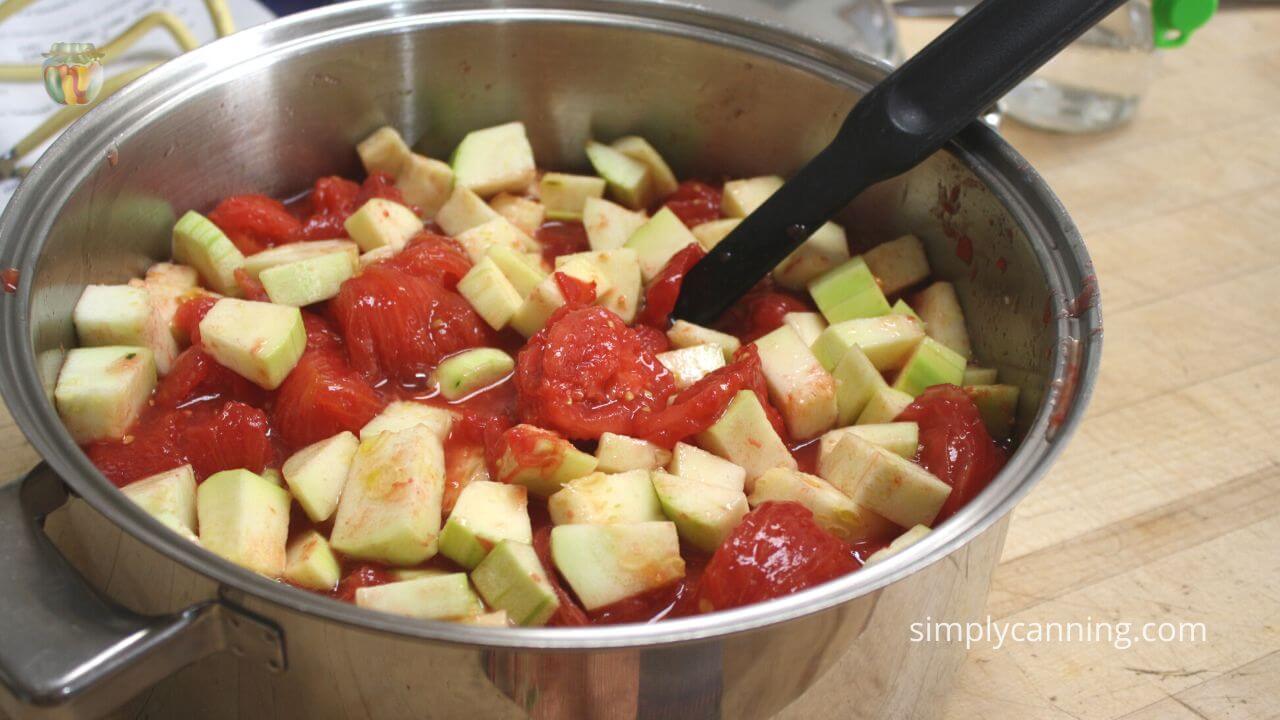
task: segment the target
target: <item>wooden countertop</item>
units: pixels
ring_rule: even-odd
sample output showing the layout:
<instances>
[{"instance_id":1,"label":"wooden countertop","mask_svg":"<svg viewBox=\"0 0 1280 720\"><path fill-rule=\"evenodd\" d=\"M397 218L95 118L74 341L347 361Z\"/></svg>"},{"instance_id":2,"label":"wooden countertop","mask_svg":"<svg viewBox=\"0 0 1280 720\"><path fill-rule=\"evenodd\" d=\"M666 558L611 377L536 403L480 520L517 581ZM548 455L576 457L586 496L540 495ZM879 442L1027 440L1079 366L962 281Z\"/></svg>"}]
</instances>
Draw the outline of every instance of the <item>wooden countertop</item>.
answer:
<instances>
[{"instance_id":1,"label":"wooden countertop","mask_svg":"<svg viewBox=\"0 0 1280 720\"><path fill-rule=\"evenodd\" d=\"M1184 720L1280 717L1280 378L1280 31L1280 8L1223 10L1187 47L1164 55L1160 77L1130 126L1096 136L1055 136L1007 123L1003 132L1047 178L1084 232L1100 281L1105 321L1104 363L1086 421L1054 469L1016 510L987 610L997 623L1112 621L1204 623L1206 641L1137 644L1123 651L1106 642L1016 643L998 650L986 643L975 646L957 684L946 718ZM0 407L0 479L11 478L35 463L37 457ZM910 48L942 27L934 21L910 21L902 29Z\"/></svg>"}]
</instances>

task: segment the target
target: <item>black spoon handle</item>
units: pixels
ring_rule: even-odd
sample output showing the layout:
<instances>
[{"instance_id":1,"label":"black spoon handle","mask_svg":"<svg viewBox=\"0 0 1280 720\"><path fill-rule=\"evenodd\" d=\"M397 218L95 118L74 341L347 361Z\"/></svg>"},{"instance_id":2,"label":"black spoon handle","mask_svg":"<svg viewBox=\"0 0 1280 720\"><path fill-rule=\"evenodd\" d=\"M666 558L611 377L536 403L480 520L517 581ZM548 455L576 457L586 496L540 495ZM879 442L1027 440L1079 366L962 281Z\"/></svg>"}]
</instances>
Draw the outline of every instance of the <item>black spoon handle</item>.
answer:
<instances>
[{"instance_id":1,"label":"black spoon handle","mask_svg":"<svg viewBox=\"0 0 1280 720\"><path fill-rule=\"evenodd\" d=\"M985 0L877 85L854 106L833 141L688 272L674 310L675 317L707 325L753 287L820 226L870 185L903 173L923 161L994 102L1125 0Z\"/></svg>"}]
</instances>

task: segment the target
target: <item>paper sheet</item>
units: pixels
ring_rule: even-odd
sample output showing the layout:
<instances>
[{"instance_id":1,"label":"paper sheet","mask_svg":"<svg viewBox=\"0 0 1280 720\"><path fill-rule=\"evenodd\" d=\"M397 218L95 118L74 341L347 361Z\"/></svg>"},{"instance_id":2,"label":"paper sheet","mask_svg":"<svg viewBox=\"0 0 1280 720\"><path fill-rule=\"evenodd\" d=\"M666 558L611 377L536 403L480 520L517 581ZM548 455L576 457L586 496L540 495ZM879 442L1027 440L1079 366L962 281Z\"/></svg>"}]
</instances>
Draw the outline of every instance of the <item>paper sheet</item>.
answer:
<instances>
[{"instance_id":1,"label":"paper sheet","mask_svg":"<svg viewBox=\"0 0 1280 720\"><path fill-rule=\"evenodd\" d=\"M100 46L117 35L145 14L154 10L168 10L181 19L201 43L211 41L215 35L212 23L202 0L38 0L0 25L0 64L39 64L54 42L90 42ZM0 83L0 154L4 153L48 116L62 108L47 95L42 82ZM180 48L164 29L156 27L123 55L108 62L104 68L107 77L142 63L170 58L179 53ZM254 0L228 0L238 30L272 19L271 12ZM19 184L16 179L0 180L0 211ZM22 159L22 164L31 165L42 148Z\"/></svg>"}]
</instances>

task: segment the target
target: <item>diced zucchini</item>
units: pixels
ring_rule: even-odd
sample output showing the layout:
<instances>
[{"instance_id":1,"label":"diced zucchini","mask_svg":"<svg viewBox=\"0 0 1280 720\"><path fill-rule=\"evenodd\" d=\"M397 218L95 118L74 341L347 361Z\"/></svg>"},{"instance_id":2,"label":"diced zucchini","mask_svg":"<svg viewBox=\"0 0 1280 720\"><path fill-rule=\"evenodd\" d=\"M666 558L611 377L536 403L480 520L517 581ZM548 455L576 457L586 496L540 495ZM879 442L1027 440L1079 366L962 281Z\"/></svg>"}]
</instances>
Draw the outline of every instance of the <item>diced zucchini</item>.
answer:
<instances>
[{"instance_id":1,"label":"diced zucchini","mask_svg":"<svg viewBox=\"0 0 1280 720\"><path fill-rule=\"evenodd\" d=\"M671 372L678 390L686 389L714 371L726 365L721 346L708 343L664 352L656 354L657 360Z\"/></svg>"},{"instance_id":2,"label":"diced zucchini","mask_svg":"<svg viewBox=\"0 0 1280 720\"><path fill-rule=\"evenodd\" d=\"M722 211L727 217L743 218L753 212L785 183L780 176L761 176L756 178L743 179L726 182L723 189Z\"/></svg>"},{"instance_id":3,"label":"diced zucchini","mask_svg":"<svg viewBox=\"0 0 1280 720\"><path fill-rule=\"evenodd\" d=\"M451 488L456 488L459 492L471 483L479 481L492 481L488 470L483 445L471 445L452 449L447 469L446 478L447 485ZM456 502L458 493L450 493L445 496L443 510L446 514L452 511L453 507Z\"/></svg>"},{"instance_id":4,"label":"diced zucchini","mask_svg":"<svg viewBox=\"0 0 1280 720\"><path fill-rule=\"evenodd\" d=\"M878 389L872 394L865 407L858 417L856 424L861 425L891 423L915 400L912 396L899 390L887 386Z\"/></svg>"},{"instance_id":5,"label":"diced zucchini","mask_svg":"<svg viewBox=\"0 0 1280 720\"><path fill-rule=\"evenodd\" d=\"M344 227L349 235L364 252L383 247L389 247L398 252L403 249L410 239L422 231L424 226L423 221L409 208L396 202L382 198L372 198L345 220Z\"/></svg>"},{"instance_id":6,"label":"diced zucchini","mask_svg":"<svg viewBox=\"0 0 1280 720\"><path fill-rule=\"evenodd\" d=\"M916 422L893 422L880 424L858 425L834 429L823 435L820 441L817 467L819 475L827 475L830 468L829 463L835 448L845 436L854 435L874 444L878 445L903 458L912 459L919 448L919 429Z\"/></svg>"},{"instance_id":7,"label":"diced zucchini","mask_svg":"<svg viewBox=\"0 0 1280 720\"><path fill-rule=\"evenodd\" d=\"M171 526L177 525L193 534L196 529L196 486L192 466L185 465L133 482L121 488L122 493L149 514Z\"/></svg>"},{"instance_id":8,"label":"diced zucchini","mask_svg":"<svg viewBox=\"0 0 1280 720\"><path fill-rule=\"evenodd\" d=\"M546 624L559 607L559 599L534 548L526 543L504 540L499 542L471 574L472 582L488 606L502 610L516 624L524 626L540 626Z\"/></svg>"},{"instance_id":9,"label":"diced zucchini","mask_svg":"<svg viewBox=\"0 0 1280 720\"><path fill-rule=\"evenodd\" d=\"M824 368L793 328L785 324L755 341L771 399L782 415L791 436L799 441L816 437L833 426L837 418L836 384L830 373Z\"/></svg>"},{"instance_id":10,"label":"diced zucchini","mask_svg":"<svg viewBox=\"0 0 1280 720\"><path fill-rule=\"evenodd\" d=\"M856 345L849 348L844 357L836 365L832 373L836 386L837 414L837 426L845 426L854 423L864 411L874 395L882 389L889 389L886 381L860 348Z\"/></svg>"},{"instance_id":11,"label":"diced zucchini","mask_svg":"<svg viewBox=\"0 0 1280 720\"><path fill-rule=\"evenodd\" d=\"M125 346L106 346L91 348L77 348L69 351L59 374L54 393L57 410L69 432L79 445L96 440L121 439L147 404L158 378L152 352L148 348Z\"/></svg>"},{"instance_id":12,"label":"diced zucchini","mask_svg":"<svg viewBox=\"0 0 1280 720\"><path fill-rule=\"evenodd\" d=\"M654 192L658 200L675 192L678 187L677 178L669 166L653 146L645 138L638 136L627 136L614 141L611 146L615 149L645 165L649 170Z\"/></svg>"},{"instance_id":13,"label":"diced zucchini","mask_svg":"<svg viewBox=\"0 0 1280 720\"><path fill-rule=\"evenodd\" d=\"M694 227L691 231L695 238L704 250L709 253L735 229L741 222L741 218L727 218L702 223Z\"/></svg>"},{"instance_id":14,"label":"diced zucchini","mask_svg":"<svg viewBox=\"0 0 1280 720\"><path fill-rule=\"evenodd\" d=\"M925 336L924 329L919 321L903 315L888 315L880 317L855 319L831 324L812 345L813 352L825 367L832 368L854 347L860 348L876 369L882 371L900 368Z\"/></svg>"},{"instance_id":15,"label":"diced zucchini","mask_svg":"<svg viewBox=\"0 0 1280 720\"><path fill-rule=\"evenodd\" d=\"M315 530L309 530L287 545L286 552L286 562L283 574L284 579L295 585L313 590L325 592L333 590L340 580L340 566L327 540Z\"/></svg>"},{"instance_id":16,"label":"diced zucchini","mask_svg":"<svg viewBox=\"0 0 1280 720\"><path fill-rule=\"evenodd\" d=\"M179 290L190 290L197 287L199 279L198 274L194 268L183 265L167 262L160 262L152 265L146 270L145 281L148 287L163 286Z\"/></svg>"},{"instance_id":17,"label":"diced zucchini","mask_svg":"<svg viewBox=\"0 0 1280 720\"><path fill-rule=\"evenodd\" d=\"M151 309L157 324L162 328L167 328L173 339L181 344L187 341L185 330L177 328L173 321L179 306L191 297L208 292L198 287L199 276L195 269L184 265L163 262L152 265L147 271L144 281L131 280L130 285L143 287L148 293Z\"/></svg>"},{"instance_id":18,"label":"diced zucchini","mask_svg":"<svg viewBox=\"0 0 1280 720\"><path fill-rule=\"evenodd\" d=\"M671 452L650 442L605 431L600 437L595 454L597 459L597 471L604 473L619 473L635 469L651 470L663 467L671 460Z\"/></svg>"},{"instance_id":19,"label":"diced zucchini","mask_svg":"<svg viewBox=\"0 0 1280 720\"><path fill-rule=\"evenodd\" d=\"M551 552L556 567L574 591L586 610L590 611L676 581L684 576L685 568L679 549L679 540L675 525L669 522L646 522L630 524L598 525L559 525L551 531Z\"/></svg>"},{"instance_id":20,"label":"diced zucchini","mask_svg":"<svg viewBox=\"0 0 1280 720\"><path fill-rule=\"evenodd\" d=\"M522 299L528 296L538 284L542 282L548 275L542 268L540 263L533 263L521 253L508 247L498 246L490 248L486 256L496 264L519 294Z\"/></svg>"},{"instance_id":21,"label":"diced zucchini","mask_svg":"<svg viewBox=\"0 0 1280 720\"><path fill-rule=\"evenodd\" d=\"M289 489L307 515L313 522L320 523L329 519L337 508L340 496L346 483L351 465L360 443L353 433L345 431L300 449L286 460L282 468L282 475Z\"/></svg>"},{"instance_id":22,"label":"diced zucchini","mask_svg":"<svg viewBox=\"0 0 1280 720\"><path fill-rule=\"evenodd\" d=\"M473 618L484 612L483 602L472 588L465 573L449 573L367 587L359 587L355 593L355 602L357 606L392 614L421 619L450 620Z\"/></svg>"},{"instance_id":23,"label":"diced zucchini","mask_svg":"<svg viewBox=\"0 0 1280 720\"><path fill-rule=\"evenodd\" d=\"M923 328L923 322L913 308L902 299L900 297L891 307L891 314L907 316L920 321Z\"/></svg>"},{"instance_id":24,"label":"diced zucchini","mask_svg":"<svg viewBox=\"0 0 1280 720\"><path fill-rule=\"evenodd\" d=\"M595 469L597 462L595 457L579 450L568 441L548 430L521 423L509 429L503 435L503 450L497 463L498 481L527 486L530 492L539 497L548 497L555 493L568 481L591 474Z\"/></svg>"},{"instance_id":25,"label":"diced zucchini","mask_svg":"<svg viewBox=\"0 0 1280 720\"><path fill-rule=\"evenodd\" d=\"M966 358L972 357L972 349L963 313L952 283L938 281L916 294L913 300L913 306L925 324L927 334Z\"/></svg>"},{"instance_id":26,"label":"diced zucchini","mask_svg":"<svg viewBox=\"0 0 1280 720\"><path fill-rule=\"evenodd\" d=\"M661 472L654 472L652 478L653 486L666 516L675 523L679 536L691 545L709 553L713 553L741 521L749 510L747 499L742 491L727 488Z\"/></svg>"},{"instance_id":27,"label":"diced zucchini","mask_svg":"<svg viewBox=\"0 0 1280 720\"><path fill-rule=\"evenodd\" d=\"M263 469L263 470L259 475L264 479L280 487L285 487L286 484L281 473L278 469L268 467Z\"/></svg>"},{"instance_id":28,"label":"diced zucchini","mask_svg":"<svg viewBox=\"0 0 1280 720\"><path fill-rule=\"evenodd\" d=\"M970 365L966 367L962 383L964 386L993 385L998 383L998 373L997 369Z\"/></svg>"},{"instance_id":29,"label":"diced zucchini","mask_svg":"<svg viewBox=\"0 0 1280 720\"><path fill-rule=\"evenodd\" d=\"M458 400L489 387L509 376L514 368L515 362L511 356L500 350L493 348L475 348L454 355L441 362L435 371L437 383L442 396L451 401Z\"/></svg>"},{"instance_id":30,"label":"diced zucchini","mask_svg":"<svg viewBox=\"0 0 1280 720\"><path fill-rule=\"evenodd\" d=\"M536 174L534 155L523 122L513 122L468 133L456 148L452 161L455 180L458 186L467 188L482 196L487 197L503 191L521 192L534 181Z\"/></svg>"},{"instance_id":31,"label":"diced zucchini","mask_svg":"<svg viewBox=\"0 0 1280 720\"><path fill-rule=\"evenodd\" d=\"M861 257L854 258L812 280L809 285L809 291L819 309L829 322L833 324L850 319L876 317L888 314L890 307L875 278Z\"/></svg>"},{"instance_id":32,"label":"diced zucchini","mask_svg":"<svg viewBox=\"0 0 1280 720\"><path fill-rule=\"evenodd\" d=\"M837 488L819 477L794 470L776 468L759 477L749 500L752 509L766 502L796 502L806 507L813 513L815 521L830 533L848 542L883 536L892 530L893 524L865 507L860 506Z\"/></svg>"},{"instance_id":33,"label":"diced zucchini","mask_svg":"<svg viewBox=\"0 0 1280 720\"><path fill-rule=\"evenodd\" d=\"M923 468L873 443L851 434L844 437L831 452L828 463L826 480L834 485L860 505L864 506L900 526L909 527L919 524L931 525L950 494L952 488Z\"/></svg>"},{"instance_id":34,"label":"diced zucchini","mask_svg":"<svg viewBox=\"0 0 1280 720\"><path fill-rule=\"evenodd\" d=\"M247 470L242 469L219 472L205 479L196 490L199 537L202 546L223 558L267 577L278 578L283 574L286 563L286 544L288 536L290 496L286 490Z\"/></svg>"},{"instance_id":35,"label":"diced zucchini","mask_svg":"<svg viewBox=\"0 0 1280 720\"><path fill-rule=\"evenodd\" d=\"M359 245L349 240L320 240L290 243L266 249L246 258L243 267L246 273L254 279L259 279L262 272L268 269L334 253L346 253L353 269L359 266L358 260L360 255Z\"/></svg>"},{"instance_id":36,"label":"diced zucchini","mask_svg":"<svg viewBox=\"0 0 1280 720\"><path fill-rule=\"evenodd\" d=\"M370 265L387 260L393 257L397 254L395 250L388 246L382 246L373 250L360 254L358 260L359 267L362 269Z\"/></svg>"},{"instance_id":37,"label":"diced zucchini","mask_svg":"<svg viewBox=\"0 0 1280 720\"><path fill-rule=\"evenodd\" d=\"M354 275L355 269L350 256L342 251L277 266L263 271L259 277L272 303L297 307L302 307L335 297L343 282Z\"/></svg>"},{"instance_id":38,"label":"diced zucchini","mask_svg":"<svg viewBox=\"0 0 1280 720\"><path fill-rule=\"evenodd\" d=\"M721 349L726 363L732 362L735 354L741 346L740 340L734 336L681 320L675 320L667 333L668 340L674 348L686 348L704 344L711 344L718 345Z\"/></svg>"},{"instance_id":39,"label":"diced zucchini","mask_svg":"<svg viewBox=\"0 0 1280 720\"><path fill-rule=\"evenodd\" d=\"M547 218L547 206L537 200L508 193L501 193L491 199L489 204L498 214L505 218L526 235L533 237L539 228Z\"/></svg>"},{"instance_id":40,"label":"diced zucchini","mask_svg":"<svg viewBox=\"0 0 1280 720\"><path fill-rule=\"evenodd\" d=\"M580 259L594 264L599 272L608 279L611 287L601 295L598 287L598 304L614 312L627 324L633 322L638 309L642 287L638 258L634 250L626 248L618 248L613 250L603 251L592 251L560 256L555 259L556 268L561 268L566 264Z\"/></svg>"},{"instance_id":41,"label":"diced zucchini","mask_svg":"<svg viewBox=\"0 0 1280 720\"><path fill-rule=\"evenodd\" d=\"M965 386L963 389L977 407L991 436L997 440L1004 440L1011 436L1018 402L1019 390L1017 386L1001 384Z\"/></svg>"},{"instance_id":42,"label":"diced zucchini","mask_svg":"<svg viewBox=\"0 0 1280 720\"><path fill-rule=\"evenodd\" d=\"M881 288L886 295L895 295L928 278L931 271L921 242L915 235L905 235L894 240L879 245L863 254L863 258L873 274L880 282Z\"/></svg>"},{"instance_id":43,"label":"diced zucchini","mask_svg":"<svg viewBox=\"0 0 1280 720\"><path fill-rule=\"evenodd\" d=\"M205 349L218 362L265 389L275 390L296 365L306 347L307 338L300 311L296 308L260 302L225 298L216 303L199 324L200 336Z\"/></svg>"},{"instance_id":44,"label":"diced zucchini","mask_svg":"<svg viewBox=\"0 0 1280 720\"><path fill-rule=\"evenodd\" d=\"M383 172L396 177L410 157L412 152L397 130L388 126L383 126L357 144L356 150L367 173Z\"/></svg>"},{"instance_id":45,"label":"diced zucchini","mask_svg":"<svg viewBox=\"0 0 1280 720\"><path fill-rule=\"evenodd\" d=\"M539 182L539 195L547 210L548 217L553 220L582 220L585 201L589 198L602 198L606 187L606 182L602 177L575 175L560 173L546 173Z\"/></svg>"},{"instance_id":46,"label":"diced zucchini","mask_svg":"<svg viewBox=\"0 0 1280 720\"><path fill-rule=\"evenodd\" d=\"M597 296L606 295L613 288L609 278L592 262L582 259L577 259L567 262L546 278L533 290L510 320L510 325L526 337L530 337L544 326L552 314L566 302L556 275L560 273L594 285Z\"/></svg>"},{"instance_id":47,"label":"diced zucchini","mask_svg":"<svg viewBox=\"0 0 1280 720\"><path fill-rule=\"evenodd\" d=\"M896 538L887 546L869 556L864 563L864 567L881 562L915 544L926 537L932 530L926 525L918 525L911 528Z\"/></svg>"},{"instance_id":48,"label":"diced zucchini","mask_svg":"<svg viewBox=\"0 0 1280 720\"><path fill-rule=\"evenodd\" d=\"M498 610L458 619L456 622L460 624L484 627L510 627L512 622L506 611L502 610Z\"/></svg>"},{"instance_id":49,"label":"diced zucchini","mask_svg":"<svg viewBox=\"0 0 1280 720\"><path fill-rule=\"evenodd\" d=\"M650 205L654 197L652 177L648 167L643 163L615 149L597 142L592 141L587 143L585 150L589 160L598 175L606 180L610 196L619 203L634 210L643 210Z\"/></svg>"},{"instance_id":50,"label":"diced zucchini","mask_svg":"<svg viewBox=\"0 0 1280 720\"><path fill-rule=\"evenodd\" d=\"M82 346L144 346L151 350L159 375L167 374L178 352L178 348L166 318L157 312L150 292L143 283L141 287L130 285L90 285L85 288L73 311L73 322Z\"/></svg>"},{"instance_id":51,"label":"diced zucchini","mask_svg":"<svg viewBox=\"0 0 1280 720\"><path fill-rule=\"evenodd\" d=\"M505 327L524 302L520 293L490 256L486 256L476 263L458 283L457 292L464 297L489 326L496 330L500 330ZM514 261L523 264L523 260L518 258ZM509 252L511 248L501 248Z\"/></svg>"},{"instance_id":52,"label":"diced zucchini","mask_svg":"<svg viewBox=\"0 0 1280 720\"><path fill-rule=\"evenodd\" d=\"M582 221L587 234L590 248L597 251L611 250L621 248L636 230L645 224L649 217L642 211L633 211L606 200L588 197L584 200Z\"/></svg>"},{"instance_id":53,"label":"diced zucchini","mask_svg":"<svg viewBox=\"0 0 1280 720\"><path fill-rule=\"evenodd\" d=\"M755 478L775 467L796 468L797 464L784 443L768 420L762 405L754 392L750 390L743 390L738 392L718 420L708 429L697 436L699 444L718 455L742 467L746 472L746 490L750 492Z\"/></svg>"},{"instance_id":54,"label":"diced zucchini","mask_svg":"<svg viewBox=\"0 0 1280 720\"><path fill-rule=\"evenodd\" d=\"M795 290L803 290L813 280L850 259L847 238L843 228L828 221L820 227L773 270L774 280L783 287Z\"/></svg>"},{"instance_id":55,"label":"diced zucchini","mask_svg":"<svg viewBox=\"0 0 1280 720\"><path fill-rule=\"evenodd\" d=\"M435 222L450 236L456 236L470 229L502 216L488 205L475 193L466 187L455 186L447 201L441 206L435 217Z\"/></svg>"},{"instance_id":56,"label":"diced zucchini","mask_svg":"<svg viewBox=\"0 0 1280 720\"><path fill-rule=\"evenodd\" d=\"M387 572L394 582L405 581L428 577L435 577L452 574L450 571L437 568L396 568L388 569Z\"/></svg>"},{"instance_id":57,"label":"diced zucchini","mask_svg":"<svg viewBox=\"0 0 1280 720\"><path fill-rule=\"evenodd\" d=\"M817 338L828 326L825 320L820 313L808 312L792 312L784 314L784 323L791 327L800 337L807 346L812 347Z\"/></svg>"},{"instance_id":58,"label":"diced zucchini","mask_svg":"<svg viewBox=\"0 0 1280 720\"><path fill-rule=\"evenodd\" d=\"M448 437L454 418L454 413L447 409L435 407L412 401L397 401L389 404L382 412L367 423L359 432L359 437L362 442L370 439L382 432L397 431L417 426L427 427L442 443Z\"/></svg>"},{"instance_id":59,"label":"diced zucchini","mask_svg":"<svg viewBox=\"0 0 1280 720\"><path fill-rule=\"evenodd\" d=\"M613 474L597 472L570 481L548 499L548 508L552 522L558 525L575 524L614 524L665 520L650 478L650 470L637 469Z\"/></svg>"},{"instance_id":60,"label":"diced zucchini","mask_svg":"<svg viewBox=\"0 0 1280 720\"><path fill-rule=\"evenodd\" d=\"M921 394L926 388L941 384L951 384L958 385L962 382L966 361L964 357L932 338L926 337L916 348L903 367L892 386L913 396Z\"/></svg>"},{"instance_id":61,"label":"diced zucchini","mask_svg":"<svg viewBox=\"0 0 1280 720\"><path fill-rule=\"evenodd\" d=\"M647 283L652 281L662 270L673 256L691 244L697 244L697 240L679 218L668 207L663 207L628 239L625 246L636 251L640 265L643 280Z\"/></svg>"},{"instance_id":62,"label":"diced zucchini","mask_svg":"<svg viewBox=\"0 0 1280 720\"><path fill-rule=\"evenodd\" d=\"M504 217L498 217L462 232L454 238L465 250L473 263L478 262L485 257L489 249L498 246L510 248L515 251L524 252L537 249L536 243L513 224Z\"/></svg>"},{"instance_id":63,"label":"diced zucchini","mask_svg":"<svg viewBox=\"0 0 1280 720\"><path fill-rule=\"evenodd\" d=\"M416 426L393 432L384 432L362 442L354 457L335 517L330 541L334 549L350 557L378 561L393 565L412 566L436 555L441 521L441 506L444 487L444 461L441 441L426 426Z\"/></svg>"},{"instance_id":64,"label":"diced zucchini","mask_svg":"<svg viewBox=\"0 0 1280 720\"><path fill-rule=\"evenodd\" d=\"M439 545L440 553L461 566L470 569L475 568L499 541L509 540L527 544L532 542L531 523L527 507L527 488L517 485L476 480L463 488L440 535Z\"/></svg>"},{"instance_id":65,"label":"diced zucchini","mask_svg":"<svg viewBox=\"0 0 1280 720\"><path fill-rule=\"evenodd\" d=\"M396 182L396 187L400 192L406 204L417 207L422 217L429 219L434 218L451 194L453 186L453 172L449 165L439 160L433 159L417 154L412 154L400 169Z\"/></svg>"},{"instance_id":66,"label":"diced zucchini","mask_svg":"<svg viewBox=\"0 0 1280 720\"><path fill-rule=\"evenodd\" d=\"M172 256L175 261L189 265L196 269L206 286L221 294L236 296L241 292L234 275L235 270L241 268L245 262L245 257L217 226L199 213L188 211L175 224L172 236Z\"/></svg>"},{"instance_id":67,"label":"diced zucchini","mask_svg":"<svg viewBox=\"0 0 1280 720\"><path fill-rule=\"evenodd\" d=\"M738 465L694 446L683 443L677 443L673 451L673 457L667 469L671 474L737 491L743 491L746 483L746 470Z\"/></svg>"}]
</instances>

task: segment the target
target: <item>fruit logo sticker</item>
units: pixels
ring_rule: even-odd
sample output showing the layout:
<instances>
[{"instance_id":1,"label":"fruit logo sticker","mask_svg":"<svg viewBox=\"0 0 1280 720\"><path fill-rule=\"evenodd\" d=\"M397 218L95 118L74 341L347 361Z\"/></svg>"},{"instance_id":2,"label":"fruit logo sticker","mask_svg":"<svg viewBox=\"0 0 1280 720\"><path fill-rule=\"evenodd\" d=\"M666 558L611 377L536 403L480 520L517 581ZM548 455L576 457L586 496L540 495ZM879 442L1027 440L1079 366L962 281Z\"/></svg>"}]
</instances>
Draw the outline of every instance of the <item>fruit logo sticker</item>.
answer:
<instances>
[{"instance_id":1,"label":"fruit logo sticker","mask_svg":"<svg viewBox=\"0 0 1280 720\"><path fill-rule=\"evenodd\" d=\"M92 43L54 43L49 52L44 54L43 71L44 82L48 95L56 102L63 105L86 105L96 98L103 84L103 70L100 60L102 55Z\"/></svg>"}]
</instances>

